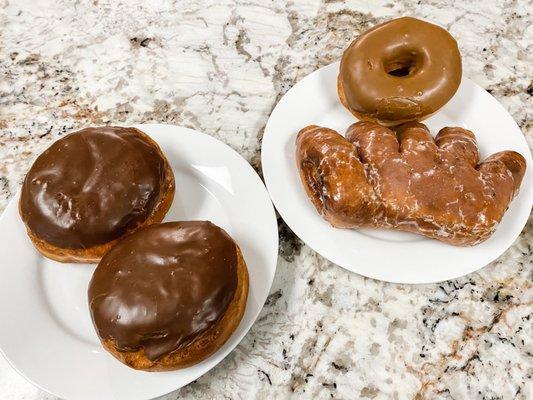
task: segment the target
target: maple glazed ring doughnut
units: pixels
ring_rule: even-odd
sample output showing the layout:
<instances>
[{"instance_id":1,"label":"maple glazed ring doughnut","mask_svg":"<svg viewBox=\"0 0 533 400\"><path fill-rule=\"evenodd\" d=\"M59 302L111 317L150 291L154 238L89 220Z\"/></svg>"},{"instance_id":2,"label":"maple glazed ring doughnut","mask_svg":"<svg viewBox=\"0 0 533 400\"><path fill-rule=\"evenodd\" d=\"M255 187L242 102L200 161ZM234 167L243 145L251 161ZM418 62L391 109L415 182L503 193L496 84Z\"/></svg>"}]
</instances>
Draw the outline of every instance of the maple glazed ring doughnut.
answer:
<instances>
[{"instance_id":1,"label":"maple glazed ring doughnut","mask_svg":"<svg viewBox=\"0 0 533 400\"><path fill-rule=\"evenodd\" d=\"M27 174L22 187L19 208L20 215L26 226L28 235L34 245L44 256L60 262L97 262L121 237L149 224L161 222L172 203L175 187L173 172L166 158L155 141L138 129L123 127L101 127L84 129L70 134L55 142L38 157Z\"/></svg>"},{"instance_id":2,"label":"maple glazed ring doughnut","mask_svg":"<svg viewBox=\"0 0 533 400\"><path fill-rule=\"evenodd\" d=\"M341 103L359 119L372 121L387 125L394 125L413 120L421 120L433 114L451 99L460 85L462 74L461 56L455 39L444 29L436 25L410 17L404 17L389 21L374 27L360 35L345 51L342 58L338 78L338 92Z\"/></svg>"},{"instance_id":3,"label":"maple glazed ring doughnut","mask_svg":"<svg viewBox=\"0 0 533 400\"><path fill-rule=\"evenodd\" d=\"M88 291L90 311L94 325L104 347L119 360L132 368L149 371L174 370L195 364L212 354L224 344L238 326L245 310L249 284L247 268L239 247L225 231L208 221L186 221L151 225L124 238L104 256L96 269L90 282Z\"/></svg>"}]
</instances>

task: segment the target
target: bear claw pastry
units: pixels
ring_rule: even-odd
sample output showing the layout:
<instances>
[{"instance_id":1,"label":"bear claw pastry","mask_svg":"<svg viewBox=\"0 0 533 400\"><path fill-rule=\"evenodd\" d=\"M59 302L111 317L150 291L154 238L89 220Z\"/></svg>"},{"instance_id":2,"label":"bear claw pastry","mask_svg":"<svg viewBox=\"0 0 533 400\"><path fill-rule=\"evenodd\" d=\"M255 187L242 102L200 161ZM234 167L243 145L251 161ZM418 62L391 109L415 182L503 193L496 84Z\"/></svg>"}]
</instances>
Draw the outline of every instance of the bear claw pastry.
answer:
<instances>
[{"instance_id":1,"label":"bear claw pastry","mask_svg":"<svg viewBox=\"0 0 533 400\"><path fill-rule=\"evenodd\" d=\"M310 125L298 133L296 155L297 165L304 188L319 213L335 227L347 228L368 227L395 229L416 233L454 245L475 245L489 238L502 218L509 204L518 192L526 167L525 158L513 151L505 151L493 154L480 164L475 135L466 129L455 127L442 128L434 140L425 124L410 122L391 129L373 122L357 122L348 128L346 138L331 129Z\"/></svg>"}]
</instances>

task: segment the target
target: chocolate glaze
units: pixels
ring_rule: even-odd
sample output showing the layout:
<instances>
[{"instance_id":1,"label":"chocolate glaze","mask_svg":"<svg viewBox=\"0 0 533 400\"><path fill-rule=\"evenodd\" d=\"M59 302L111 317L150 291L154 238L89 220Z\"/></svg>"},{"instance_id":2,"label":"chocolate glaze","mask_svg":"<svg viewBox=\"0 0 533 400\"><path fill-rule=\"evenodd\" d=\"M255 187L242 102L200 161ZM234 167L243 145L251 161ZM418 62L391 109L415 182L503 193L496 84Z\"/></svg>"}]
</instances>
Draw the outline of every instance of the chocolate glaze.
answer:
<instances>
[{"instance_id":1,"label":"chocolate glaze","mask_svg":"<svg viewBox=\"0 0 533 400\"><path fill-rule=\"evenodd\" d=\"M235 243L224 230L205 220L204 221L172 222L150 226L140 230L122 240L104 256L95 271L89 286L89 303L93 322L101 339L113 339L119 351L135 351L143 347L146 356L153 361L192 342L220 320L233 298L237 287L237 252Z\"/></svg>"},{"instance_id":2,"label":"chocolate glaze","mask_svg":"<svg viewBox=\"0 0 533 400\"><path fill-rule=\"evenodd\" d=\"M64 248L81 249L103 244L119 237L127 231L144 222L159 200L166 161L160 156L157 148L143 137L140 131L133 128L112 127L85 128L58 140L36 159L25 179L22 189L20 203L21 216L34 235L51 244Z\"/></svg>"},{"instance_id":3,"label":"chocolate glaze","mask_svg":"<svg viewBox=\"0 0 533 400\"><path fill-rule=\"evenodd\" d=\"M403 17L378 25L359 36L345 51L341 62L339 79L349 108L355 112L385 121L401 121L420 118L436 111L450 99L459 87L462 73L461 58L455 39L443 28L411 17Z\"/></svg>"}]
</instances>

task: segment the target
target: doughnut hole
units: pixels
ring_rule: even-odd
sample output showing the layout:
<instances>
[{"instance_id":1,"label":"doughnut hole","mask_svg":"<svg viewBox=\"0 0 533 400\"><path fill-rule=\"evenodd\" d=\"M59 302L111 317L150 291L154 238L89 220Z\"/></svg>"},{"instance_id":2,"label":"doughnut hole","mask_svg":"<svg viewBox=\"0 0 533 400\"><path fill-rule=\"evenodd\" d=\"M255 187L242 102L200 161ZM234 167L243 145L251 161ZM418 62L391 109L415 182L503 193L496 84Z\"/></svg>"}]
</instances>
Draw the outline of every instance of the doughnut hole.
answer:
<instances>
[{"instance_id":1,"label":"doughnut hole","mask_svg":"<svg viewBox=\"0 0 533 400\"><path fill-rule=\"evenodd\" d=\"M424 58L423 55L415 51L404 50L384 59L383 66L385 72L389 75L397 77L409 77L415 75L421 68L424 62Z\"/></svg>"}]
</instances>

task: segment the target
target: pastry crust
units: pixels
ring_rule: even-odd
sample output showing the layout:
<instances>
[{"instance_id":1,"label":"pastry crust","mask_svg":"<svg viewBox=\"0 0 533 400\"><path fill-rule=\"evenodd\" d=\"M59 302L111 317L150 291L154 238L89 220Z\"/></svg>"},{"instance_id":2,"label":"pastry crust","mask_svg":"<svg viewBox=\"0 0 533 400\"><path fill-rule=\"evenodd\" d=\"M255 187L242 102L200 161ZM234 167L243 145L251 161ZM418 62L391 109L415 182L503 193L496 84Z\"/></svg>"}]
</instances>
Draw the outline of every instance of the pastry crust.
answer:
<instances>
[{"instance_id":1,"label":"pastry crust","mask_svg":"<svg viewBox=\"0 0 533 400\"><path fill-rule=\"evenodd\" d=\"M135 369L147 371L164 371L180 369L196 364L213 354L226 342L238 326L244 314L248 296L249 280L247 267L239 247L236 244L237 258L237 287L233 298L223 316L218 322L191 343L154 361L149 360L142 349L130 352L119 351L113 338L102 340L102 345L116 358L123 363Z\"/></svg>"},{"instance_id":2,"label":"pastry crust","mask_svg":"<svg viewBox=\"0 0 533 400\"><path fill-rule=\"evenodd\" d=\"M424 124L413 122L398 126L393 130L372 122L359 122L349 127L345 138L333 130L317 126L308 126L298 133L296 156L299 173L307 194L320 214L335 227L346 228L368 227L394 229L416 233L454 245L474 245L488 239L496 228L513 198L518 192L526 167L524 156L512 151L504 151L492 155L480 163L474 133L462 128L443 128L434 140Z\"/></svg>"},{"instance_id":3,"label":"pastry crust","mask_svg":"<svg viewBox=\"0 0 533 400\"><path fill-rule=\"evenodd\" d=\"M66 263L95 263L99 262L103 255L123 237L149 225L161 222L170 208L174 197L175 189L175 182L173 173L169 163L158 144L149 136L140 130L133 128L129 128L134 130L148 143L156 149L159 155L164 161L164 168L163 177L161 181L161 191L157 202L145 221L118 238L101 245L80 249L62 248L47 242L36 236L26 224L27 233L34 246L43 256L56 261ZM19 213L22 214L19 201Z\"/></svg>"}]
</instances>

